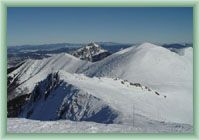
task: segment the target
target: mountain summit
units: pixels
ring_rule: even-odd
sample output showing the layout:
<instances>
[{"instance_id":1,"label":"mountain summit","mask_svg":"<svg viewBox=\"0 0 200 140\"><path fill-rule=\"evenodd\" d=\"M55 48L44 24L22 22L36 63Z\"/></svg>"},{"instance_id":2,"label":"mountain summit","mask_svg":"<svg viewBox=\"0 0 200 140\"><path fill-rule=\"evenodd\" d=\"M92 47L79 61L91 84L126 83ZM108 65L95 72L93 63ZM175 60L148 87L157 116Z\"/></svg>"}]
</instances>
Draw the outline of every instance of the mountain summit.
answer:
<instances>
[{"instance_id":1,"label":"mountain summit","mask_svg":"<svg viewBox=\"0 0 200 140\"><path fill-rule=\"evenodd\" d=\"M79 49L72 53L72 55L73 55L78 58L82 60L86 60L88 61L95 62L101 60L106 57L110 55L110 54L111 53L106 50L100 47L101 46L93 42L92 42L87 45Z\"/></svg>"}]
</instances>

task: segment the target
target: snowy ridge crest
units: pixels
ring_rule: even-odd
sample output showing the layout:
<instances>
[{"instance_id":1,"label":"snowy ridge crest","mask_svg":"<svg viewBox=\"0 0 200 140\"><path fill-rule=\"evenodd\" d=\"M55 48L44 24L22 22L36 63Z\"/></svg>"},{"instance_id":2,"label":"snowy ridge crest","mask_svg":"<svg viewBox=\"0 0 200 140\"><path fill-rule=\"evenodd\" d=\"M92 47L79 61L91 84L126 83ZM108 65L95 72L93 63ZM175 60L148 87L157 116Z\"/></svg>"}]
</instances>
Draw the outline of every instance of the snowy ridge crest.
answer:
<instances>
[{"instance_id":1,"label":"snowy ridge crest","mask_svg":"<svg viewBox=\"0 0 200 140\"><path fill-rule=\"evenodd\" d=\"M52 74L48 75L47 79L40 82L36 85L29 99L26 104L22 108L22 110L19 116L31 119L40 120L53 120L64 119L76 121L92 121L100 123L113 123L115 119L119 113L113 109L101 99L98 98L71 84L65 81L60 79L60 76L57 72Z\"/></svg>"}]
</instances>

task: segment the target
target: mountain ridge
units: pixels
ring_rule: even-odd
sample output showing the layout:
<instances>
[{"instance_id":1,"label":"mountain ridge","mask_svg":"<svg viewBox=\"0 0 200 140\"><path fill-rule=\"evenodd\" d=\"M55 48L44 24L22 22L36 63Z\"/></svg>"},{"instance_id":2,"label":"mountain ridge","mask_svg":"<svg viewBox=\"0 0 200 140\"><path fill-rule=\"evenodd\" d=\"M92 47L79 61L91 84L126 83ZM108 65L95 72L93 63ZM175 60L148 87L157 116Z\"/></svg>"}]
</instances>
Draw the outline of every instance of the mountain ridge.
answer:
<instances>
[{"instance_id":1,"label":"mountain ridge","mask_svg":"<svg viewBox=\"0 0 200 140\"><path fill-rule=\"evenodd\" d=\"M137 120L139 120L138 114L154 120L185 123L192 124L192 83L192 48L186 49L184 55L180 55L160 46L148 43L144 43L138 46L133 46L115 53L97 62L91 62L79 59L67 53L63 53L39 60L29 60L20 66L20 67L8 74L10 85L18 83L17 84L13 91L8 93L8 100L12 101L12 100L25 94L32 94L37 84L46 79L48 75L58 71L65 81L96 97L103 100L110 105L111 105L114 110L120 111L126 115L118 119L122 122L130 123L133 112L129 112L134 108ZM131 89L127 88L135 85L139 89ZM143 122L147 119L143 118ZM149 88L152 92L148 91ZM26 88L28 91L24 91ZM136 90L137 92L133 91L131 90Z\"/></svg>"}]
</instances>

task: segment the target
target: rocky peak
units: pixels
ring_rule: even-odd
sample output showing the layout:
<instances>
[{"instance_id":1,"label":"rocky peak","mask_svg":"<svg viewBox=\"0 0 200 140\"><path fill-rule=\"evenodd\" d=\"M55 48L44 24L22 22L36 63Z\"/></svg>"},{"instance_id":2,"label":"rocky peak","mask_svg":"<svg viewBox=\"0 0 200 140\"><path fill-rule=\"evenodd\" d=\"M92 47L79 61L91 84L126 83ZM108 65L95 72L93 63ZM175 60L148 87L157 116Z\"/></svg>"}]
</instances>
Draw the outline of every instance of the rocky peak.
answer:
<instances>
[{"instance_id":1,"label":"rocky peak","mask_svg":"<svg viewBox=\"0 0 200 140\"><path fill-rule=\"evenodd\" d=\"M92 42L74 52L71 54L74 55L76 57L82 59L80 60L85 60L93 62L101 60L111 54L106 50L100 47L101 46L93 42Z\"/></svg>"}]
</instances>

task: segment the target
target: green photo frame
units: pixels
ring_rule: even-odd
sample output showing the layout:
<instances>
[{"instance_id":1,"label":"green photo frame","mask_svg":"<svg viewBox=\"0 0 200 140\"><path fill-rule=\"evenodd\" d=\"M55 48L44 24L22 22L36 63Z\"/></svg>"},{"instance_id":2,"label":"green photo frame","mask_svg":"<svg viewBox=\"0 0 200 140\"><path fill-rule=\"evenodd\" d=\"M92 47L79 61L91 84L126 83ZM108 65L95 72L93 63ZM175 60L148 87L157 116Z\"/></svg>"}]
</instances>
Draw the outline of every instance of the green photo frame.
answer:
<instances>
[{"instance_id":1,"label":"green photo frame","mask_svg":"<svg viewBox=\"0 0 200 140\"><path fill-rule=\"evenodd\" d=\"M199 87L199 61L200 57L199 56L200 38L199 34L200 28L200 1L196 0L178 1L180 0L168 1L167 0L161 1L148 0L146 1L142 0L134 1L95 1L78 1L74 2L70 1L57 1L45 0L37 1L31 0L27 1L13 0L1 0L0 3L0 33L1 31L0 40L0 95L0 138L3 139L64 139L106 139L104 138L111 139L164 139L182 139L180 140L187 139L195 139L193 140L199 139L199 124L200 126L199 117L199 92L200 94ZM193 7L193 133L187 134L170 133L148 134L139 133L139 134L124 133L117 134L113 133L99 134L101 133L93 134L74 134L70 133L52 134L48 133L44 134L38 133L25 134L19 133L21 134L15 134L7 133L7 37L6 39L7 33L7 7Z\"/></svg>"}]
</instances>

